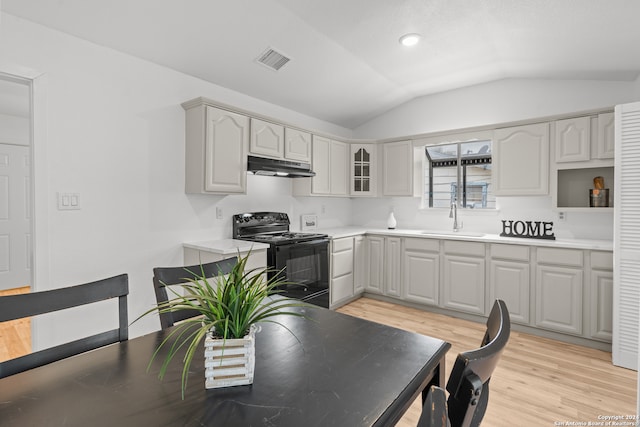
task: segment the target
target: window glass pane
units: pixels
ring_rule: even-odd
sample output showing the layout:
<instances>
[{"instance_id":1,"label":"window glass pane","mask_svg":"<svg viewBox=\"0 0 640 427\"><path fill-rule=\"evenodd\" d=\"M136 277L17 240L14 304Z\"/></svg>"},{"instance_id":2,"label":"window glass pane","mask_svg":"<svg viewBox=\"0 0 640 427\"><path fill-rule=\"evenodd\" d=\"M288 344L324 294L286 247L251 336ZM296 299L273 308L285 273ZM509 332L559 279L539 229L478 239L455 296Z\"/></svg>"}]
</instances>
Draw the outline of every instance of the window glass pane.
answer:
<instances>
[{"instance_id":1,"label":"window glass pane","mask_svg":"<svg viewBox=\"0 0 640 427\"><path fill-rule=\"evenodd\" d=\"M458 144L446 144L448 145L427 146L426 149L428 157L434 162L447 161L457 161L458 149Z\"/></svg>"},{"instance_id":2,"label":"window glass pane","mask_svg":"<svg viewBox=\"0 0 640 427\"><path fill-rule=\"evenodd\" d=\"M457 167L453 166L454 167L441 167L433 169L433 185L432 190L433 194L432 199L432 207L449 207L455 198L455 192L457 188Z\"/></svg>"},{"instance_id":3,"label":"window glass pane","mask_svg":"<svg viewBox=\"0 0 640 427\"><path fill-rule=\"evenodd\" d=\"M491 192L491 180L492 176L491 165L492 160L491 153L492 143L489 139L430 146L425 147L426 160L425 165L425 183L424 206L448 208L454 201L458 201L460 207L479 209L487 208L495 209L495 199Z\"/></svg>"},{"instance_id":4,"label":"window glass pane","mask_svg":"<svg viewBox=\"0 0 640 427\"><path fill-rule=\"evenodd\" d=\"M474 141L470 142L465 142L460 144L461 148L461 158L471 158L475 157L482 156L486 157L491 155L491 141Z\"/></svg>"},{"instance_id":5,"label":"window glass pane","mask_svg":"<svg viewBox=\"0 0 640 427\"><path fill-rule=\"evenodd\" d=\"M363 149L360 151L363 151L362 160L365 162L369 162L370 160L370 156L369 152Z\"/></svg>"},{"instance_id":6,"label":"window glass pane","mask_svg":"<svg viewBox=\"0 0 640 427\"><path fill-rule=\"evenodd\" d=\"M464 197L465 207L470 208L490 208L495 209L495 199L489 192L492 177L491 160L491 150L492 146L491 141L475 141L469 142L461 143L462 162L465 169L466 184Z\"/></svg>"},{"instance_id":7,"label":"window glass pane","mask_svg":"<svg viewBox=\"0 0 640 427\"><path fill-rule=\"evenodd\" d=\"M359 149L355 154L355 161L362 161L362 157L363 149Z\"/></svg>"}]
</instances>

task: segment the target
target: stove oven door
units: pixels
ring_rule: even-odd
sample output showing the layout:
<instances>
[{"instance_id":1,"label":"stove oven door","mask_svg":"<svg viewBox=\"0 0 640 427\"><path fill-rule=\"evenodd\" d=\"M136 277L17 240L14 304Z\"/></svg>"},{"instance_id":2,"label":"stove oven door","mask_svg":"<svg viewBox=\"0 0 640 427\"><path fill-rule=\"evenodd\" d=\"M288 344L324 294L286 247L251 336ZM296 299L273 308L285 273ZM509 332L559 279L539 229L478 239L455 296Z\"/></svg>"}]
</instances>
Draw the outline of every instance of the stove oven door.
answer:
<instances>
[{"instance_id":1,"label":"stove oven door","mask_svg":"<svg viewBox=\"0 0 640 427\"><path fill-rule=\"evenodd\" d=\"M319 239L311 241L278 245L271 249L271 261L277 272L281 272L288 284L281 286L282 295L302 300L309 303L327 308L329 307L329 276L328 239Z\"/></svg>"}]
</instances>

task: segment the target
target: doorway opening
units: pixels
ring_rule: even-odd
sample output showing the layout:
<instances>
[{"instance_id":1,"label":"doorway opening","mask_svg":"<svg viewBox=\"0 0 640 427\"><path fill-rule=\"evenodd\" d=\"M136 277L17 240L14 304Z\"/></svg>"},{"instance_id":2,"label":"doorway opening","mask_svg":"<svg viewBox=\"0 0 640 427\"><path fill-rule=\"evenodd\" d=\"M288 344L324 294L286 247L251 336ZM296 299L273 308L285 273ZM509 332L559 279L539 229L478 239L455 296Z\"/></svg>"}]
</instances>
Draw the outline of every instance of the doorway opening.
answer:
<instances>
[{"instance_id":1,"label":"doorway opening","mask_svg":"<svg viewBox=\"0 0 640 427\"><path fill-rule=\"evenodd\" d=\"M0 295L30 292L33 285L33 214L32 109L32 81L30 80L0 73ZM0 361L20 356L31 351L31 326L29 320L0 323Z\"/></svg>"}]
</instances>

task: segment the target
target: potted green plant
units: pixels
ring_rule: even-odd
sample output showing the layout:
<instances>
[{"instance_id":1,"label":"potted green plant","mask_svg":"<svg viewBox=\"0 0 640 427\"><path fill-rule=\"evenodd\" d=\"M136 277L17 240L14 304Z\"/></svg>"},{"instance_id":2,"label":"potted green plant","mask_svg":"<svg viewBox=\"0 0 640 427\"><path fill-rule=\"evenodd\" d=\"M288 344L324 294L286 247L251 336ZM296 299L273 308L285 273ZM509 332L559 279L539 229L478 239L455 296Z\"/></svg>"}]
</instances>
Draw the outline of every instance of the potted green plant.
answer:
<instances>
[{"instance_id":1,"label":"potted green plant","mask_svg":"<svg viewBox=\"0 0 640 427\"><path fill-rule=\"evenodd\" d=\"M255 340L256 324L263 322L272 322L289 329L273 317L282 314L304 317L304 314L287 308L307 305L299 301L278 297L278 287L286 282L277 275L267 280L268 269L245 269L250 253L243 257L239 255L237 263L229 274L207 279L203 273L187 280L180 286L182 292L171 289L174 297L146 312L139 318L152 313L163 313L187 309L193 309L199 312L201 316L185 320L174 326L168 335L159 345L149 363L148 370L162 348L167 346L168 350L159 372L159 376L162 380L169 364L181 349L187 348L183 358L182 382L181 383L183 400L188 377L189 369L195 353L200 348L200 343L205 339L205 365L206 387L211 388L231 385L250 384L253 380L253 366L255 362ZM214 371L221 371L222 380L216 380Z\"/></svg>"}]
</instances>

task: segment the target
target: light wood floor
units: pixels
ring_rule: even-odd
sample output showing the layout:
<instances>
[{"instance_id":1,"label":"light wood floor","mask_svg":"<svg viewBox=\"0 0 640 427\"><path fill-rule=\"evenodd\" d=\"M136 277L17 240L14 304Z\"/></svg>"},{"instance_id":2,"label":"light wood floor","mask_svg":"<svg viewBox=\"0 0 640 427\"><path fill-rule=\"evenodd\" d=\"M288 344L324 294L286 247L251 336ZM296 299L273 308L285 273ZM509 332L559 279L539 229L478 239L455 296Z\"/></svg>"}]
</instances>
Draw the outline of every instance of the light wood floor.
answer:
<instances>
[{"instance_id":1,"label":"light wood floor","mask_svg":"<svg viewBox=\"0 0 640 427\"><path fill-rule=\"evenodd\" d=\"M492 377L488 409L482 426L553 426L555 422L598 422L598 415L630 415L636 413L636 372L611 365L610 353L512 331L509 342ZM339 309L338 311L362 318L445 340L453 344L446 358L447 379L456 356L460 352L478 347L484 333L485 325L366 298L361 298ZM400 422L398 427L415 427L421 411L419 398Z\"/></svg>"},{"instance_id":2,"label":"light wood floor","mask_svg":"<svg viewBox=\"0 0 640 427\"><path fill-rule=\"evenodd\" d=\"M30 353L31 349L30 318L4 322L0 322L0 361L4 361ZM30 292L30 286L15 288L10 290L0 291L0 296L5 295L18 294Z\"/></svg>"}]
</instances>

